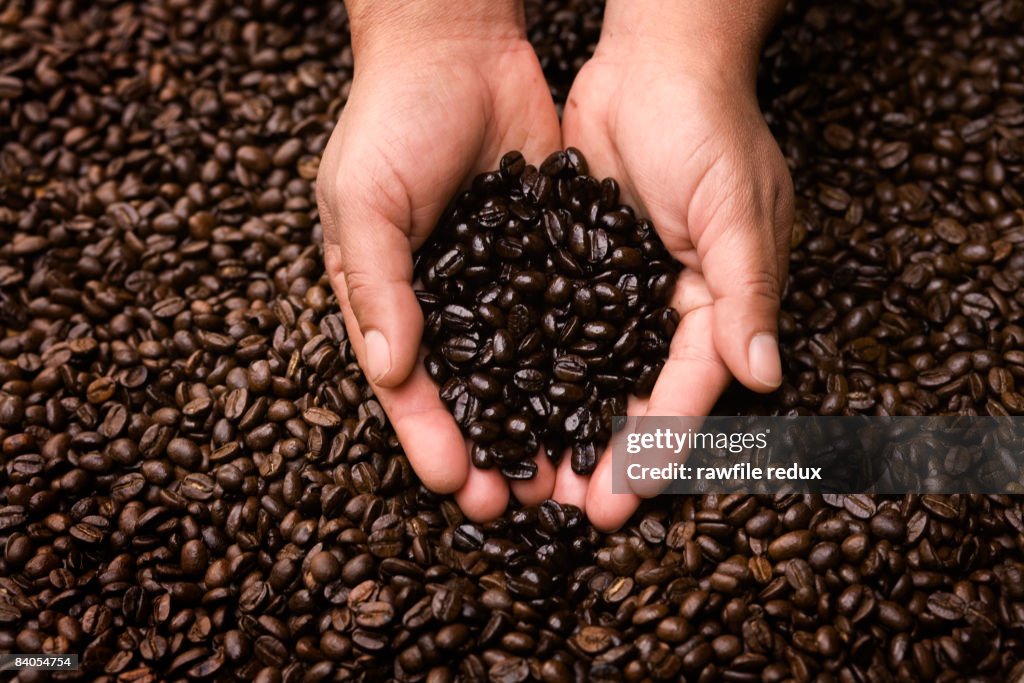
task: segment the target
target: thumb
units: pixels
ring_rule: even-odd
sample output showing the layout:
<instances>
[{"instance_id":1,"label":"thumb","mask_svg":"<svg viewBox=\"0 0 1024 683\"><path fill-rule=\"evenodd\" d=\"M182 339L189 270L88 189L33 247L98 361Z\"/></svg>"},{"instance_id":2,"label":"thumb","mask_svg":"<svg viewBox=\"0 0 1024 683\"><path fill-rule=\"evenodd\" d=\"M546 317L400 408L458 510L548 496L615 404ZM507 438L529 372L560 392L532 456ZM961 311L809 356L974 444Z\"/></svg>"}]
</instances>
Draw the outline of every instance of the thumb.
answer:
<instances>
[{"instance_id":1,"label":"thumb","mask_svg":"<svg viewBox=\"0 0 1024 683\"><path fill-rule=\"evenodd\" d=\"M380 217L370 216L338 224L326 201L320 201L320 208L324 231L325 261L332 286L338 292L345 292L363 339L362 363L367 377L372 383L385 387L395 387L405 381L416 365L423 326L422 312L412 288L413 262L409 240L399 228Z\"/></svg>"},{"instance_id":2,"label":"thumb","mask_svg":"<svg viewBox=\"0 0 1024 683\"><path fill-rule=\"evenodd\" d=\"M733 225L717 237L700 262L713 302L713 336L716 349L735 377L746 386L756 391L767 392L778 388L782 382L781 363L778 346L778 320L781 292L781 279L779 250L772 224L762 225Z\"/></svg>"}]
</instances>

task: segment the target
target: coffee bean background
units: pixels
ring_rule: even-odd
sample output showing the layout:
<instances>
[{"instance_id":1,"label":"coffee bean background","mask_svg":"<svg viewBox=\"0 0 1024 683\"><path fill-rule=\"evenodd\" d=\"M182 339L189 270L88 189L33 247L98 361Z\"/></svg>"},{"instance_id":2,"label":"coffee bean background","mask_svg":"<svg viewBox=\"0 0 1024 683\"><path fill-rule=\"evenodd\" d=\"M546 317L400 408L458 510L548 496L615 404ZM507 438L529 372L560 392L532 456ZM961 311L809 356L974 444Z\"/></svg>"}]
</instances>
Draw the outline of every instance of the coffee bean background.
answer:
<instances>
[{"instance_id":1,"label":"coffee bean background","mask_svg":"<svg viewBox=\"0 0 1024 683\"><path fill-rule=\"evenodd\" d=\"M313 188L318 156L345 101L352 70L342 3L144 1L136 3L45 1L4 5L0 17L0 650L80 653L82 680L492 680L687 680L713 681L1011 680L1024 674L1024 521L1020 499L1007 496L705 496L652 500L618 533L599 535L577 510L548 503L481 526L465 522L454 503L420 488L352 356L321 265ZM1024 413L1021 308L1024 137L1023 8L1017 0L943 3L872 1L793 6L767 48L761 78L762 105L793 170L798 206L791 274L781 321L787 384L768 399L732 390L718 411L893 414ZM583 2L531 3L531 30L558 97L597 36L600 7ZM23 673L23 681L74 678L63 674Z\"/></svg>"}]
</instances>

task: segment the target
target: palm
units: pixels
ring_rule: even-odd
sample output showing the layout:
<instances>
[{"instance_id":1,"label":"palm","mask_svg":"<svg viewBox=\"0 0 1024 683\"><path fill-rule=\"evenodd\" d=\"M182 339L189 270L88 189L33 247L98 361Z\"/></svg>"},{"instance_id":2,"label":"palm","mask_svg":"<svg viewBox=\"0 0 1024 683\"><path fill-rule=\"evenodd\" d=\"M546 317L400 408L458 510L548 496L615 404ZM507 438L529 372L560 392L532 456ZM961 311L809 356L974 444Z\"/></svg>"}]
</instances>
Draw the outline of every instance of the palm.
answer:
<instances>
[{"instance_id":1,"label":"palm","mask_svg":"<svg viewBox=\"0 0 1024 683\"><path fill-rule=\"evenodd\" d=\"M495 166L501 154L509 148L524 149L557 144L560 136L547 90L535 83L540 70L533 53L514 45L491 56L488 62L444 59L405 65L388 78L386 89L375 86L372 78L360 79L351 96L324 155L324 165L338 158L336 181L344 205L369 206L407 233L414 249L427 238L447 200L470 176Z\"/></svg>"}]
</instances>

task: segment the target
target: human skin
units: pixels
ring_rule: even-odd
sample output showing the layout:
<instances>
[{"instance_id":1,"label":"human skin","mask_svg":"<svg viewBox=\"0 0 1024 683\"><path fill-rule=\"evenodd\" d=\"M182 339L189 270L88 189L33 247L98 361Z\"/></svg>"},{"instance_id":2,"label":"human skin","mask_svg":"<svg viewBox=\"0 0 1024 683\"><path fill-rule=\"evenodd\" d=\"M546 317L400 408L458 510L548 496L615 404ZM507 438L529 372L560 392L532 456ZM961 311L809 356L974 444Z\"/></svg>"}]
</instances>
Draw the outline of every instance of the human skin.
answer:
<instances>
[{"instance_id":1,"label":"human skin","mask_svg":"<svg viewBox=\"0 0 1024 683\"><path fill-rule=\"evenodd\" d=\"M353 347L419 478L433 491L452 493L468 517L483 522L504 512L511 491L498 472L470 468L467 445L422 366L419 348L424 321L411 287L413 253L428 237L450 197L477 173L495 168L503 152L519 148L533 164L564 144L583 149L593 174L618 178L625 198L652 219L668 249L686 266L672 300L682 317L665 367L649 400L630 399L629 415L705 415L734 376L753 390L770 391L782 383L777 343L777 317L792 222L792 186L785 163L760 114L755 95L756 64L763 40L784 2L722 3L711 0L609 0L597 53L578 75L567 104L561 131L540 67L525 35L521 4L513 0L475 0L456 4L433 0L348 0L356 72L349 100L324 154L317 185L327 269L343 311ZM611 494L611 458L603 457L591 478L574 474L565 457L557 471L541 456L535 479L511 484L512 493L526 505L550 497L580 506L600 529L618 528L640 504L637 494Z\"/></svg>"}]
</instances>

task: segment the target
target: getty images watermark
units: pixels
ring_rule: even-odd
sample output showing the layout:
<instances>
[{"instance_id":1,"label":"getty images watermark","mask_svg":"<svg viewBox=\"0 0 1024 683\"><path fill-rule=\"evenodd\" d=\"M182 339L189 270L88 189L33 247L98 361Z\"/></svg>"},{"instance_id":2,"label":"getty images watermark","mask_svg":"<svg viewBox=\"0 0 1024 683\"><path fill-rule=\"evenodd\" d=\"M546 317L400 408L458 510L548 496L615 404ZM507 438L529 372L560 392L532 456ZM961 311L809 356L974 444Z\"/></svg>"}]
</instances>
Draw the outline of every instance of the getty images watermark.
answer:
<instances>
[{"instance_id":1,"label":"getty images watermark","mask_svg":"<svg viewBox=\"0 0 1024 683\"><path fill-rule=\"evenodd\" d=\"M884 493L1023 493L1024 485L1024 418L943 416L939 417L810 417L618 417L612 444L612 492L651 495L661 493Z\"/></svg>"},{"instance_id":2,"label":"getty images watermark","mask_svg":"<svg viewBox=\"0 0 1024 683\"><path fill-rule=\"evenodd\" d=\"M627 466L626 475L631 481L654 480L679 480L726 481L740 479L759 481L763 479L781 481L803 480L816 481L822 480L821 467L802 467L795 463L788 466L755 467L749 462L735 462L723 465L693 466L678 462L670 462L653 466L631 461ZM637 455L646 451L678 456L696 451L716 449L733 454L741 454L754 449L767 449L770 428L758 433L699 431L689 428L681 433L667 427L627 434L625 450L629 455Z\"/></svg>"}]
</instances>

